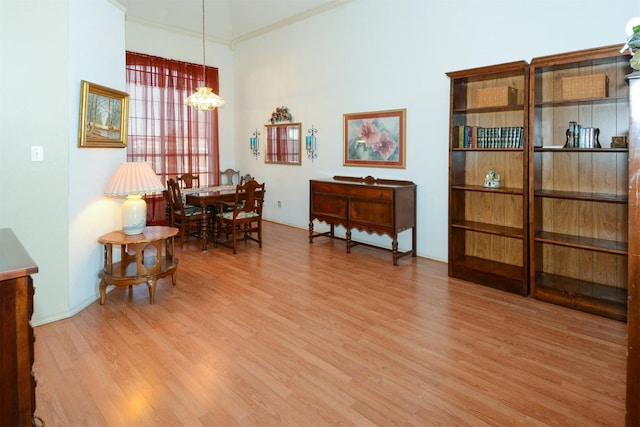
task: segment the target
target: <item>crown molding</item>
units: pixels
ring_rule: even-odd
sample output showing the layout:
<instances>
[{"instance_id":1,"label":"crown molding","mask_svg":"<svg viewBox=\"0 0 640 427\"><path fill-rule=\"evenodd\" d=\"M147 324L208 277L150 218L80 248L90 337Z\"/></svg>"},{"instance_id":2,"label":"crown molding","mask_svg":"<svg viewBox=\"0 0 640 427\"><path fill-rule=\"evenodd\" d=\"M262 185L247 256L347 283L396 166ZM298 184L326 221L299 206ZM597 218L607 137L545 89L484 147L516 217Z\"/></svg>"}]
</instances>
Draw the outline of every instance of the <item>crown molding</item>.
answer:
<instances>
[{"instance_id":1,"label":"crown molding","mask_svg":"<svg viewBox=\"0 0 640 427\"><path fill-rule=\"evenodd\" d=\"M233 39L230 43L230 47L233 51L239 42L240 43L248 40L285 27L306 19L313 17L350 2L354 0L336 0L332 2L282 20L254 31L239 36Z\"/></svg>"},{"instance_id":2,"label":"crown molding","mask_svg":"<svg viewBox=\"0 0 640 427\"><path fill-rule=\"evenodd\" d=\"M161 24L154 22L134 17L126 17L126 21L143 25L159 29L166 31L184 35L197 38L202 38L202 30L197 31L189 30L169 25ZM206 36L205 39L209 41L227 46L231 44L232 40L215 37Z\"/></svg>"}]
</instances>

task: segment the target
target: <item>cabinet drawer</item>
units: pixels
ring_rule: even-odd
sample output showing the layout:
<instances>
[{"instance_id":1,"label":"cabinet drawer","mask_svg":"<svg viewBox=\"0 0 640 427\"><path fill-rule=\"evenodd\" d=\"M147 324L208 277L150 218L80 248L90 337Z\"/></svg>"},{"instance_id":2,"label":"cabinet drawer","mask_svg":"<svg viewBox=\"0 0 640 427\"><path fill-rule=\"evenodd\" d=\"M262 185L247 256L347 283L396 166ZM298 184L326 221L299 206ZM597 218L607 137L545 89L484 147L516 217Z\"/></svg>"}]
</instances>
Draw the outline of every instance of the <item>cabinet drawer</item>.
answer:
<instances>
[{"instance_id":1,"label":"cabinet drawer","mask_svg":"<svg viewBox=\"0 0 640 427\"><path fill-rule=\"evenodd\" d=\"M327 193L337 195L343 195L349 197L353 196L363 198L378 200L384 200L391 201L393 198L393 189L373 186L355 185L349 185L327 182L312 182L311 187L311 193Z\"/></svg>"},{"instance_id":2,"label":"cabinet drawer","mask_svg":"<svg viewBox=\"0 0 640 427\"><path fill-rule=\"evenodd\" d=\"M351 222L366 223L366 224L379 225L385 227L391 227L393 224L393 211L391 203L379 203L368 200L364 200L352 199L350 204L349 213L349 218Z\"/></svg>"},{"instance_id":3,"label":"cabinet drawer","mask_svg":"<svg viewBox=\"0 0 640 427\"><path fill-rule=\"evenodd\" d=\"M346 218L346 207L347 205L346 198L337 195L319 194L312 194L311 203L311 216L322 215L334 217Z\"/></svg>"}]
</instances>

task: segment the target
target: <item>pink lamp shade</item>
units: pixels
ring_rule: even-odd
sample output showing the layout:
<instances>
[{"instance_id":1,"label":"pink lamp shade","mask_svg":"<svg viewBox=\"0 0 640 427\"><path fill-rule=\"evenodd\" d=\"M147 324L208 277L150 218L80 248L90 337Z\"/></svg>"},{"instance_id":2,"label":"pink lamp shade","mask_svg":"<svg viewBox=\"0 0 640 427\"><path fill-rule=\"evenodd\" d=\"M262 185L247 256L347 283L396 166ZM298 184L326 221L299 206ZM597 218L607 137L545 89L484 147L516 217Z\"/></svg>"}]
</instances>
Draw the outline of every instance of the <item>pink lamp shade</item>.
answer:
<instances>
[{"instance_id":1,"label":"pink lamp shade","mask_svg":"<svg viewBox=\"0 0 640 427\"><path fill-rule=\"evenodd\" d=\"M104 195L119 197L126 196L127 200L122 204L122 224L124 233L130 235L141 234L146 226L146 217L147 211L146 202L142 198L142 194L160 192L164 190L164 186L149 164L145 162L126 162L119 165L114 174L105 191Z\"/></svg>"}]
</instances>

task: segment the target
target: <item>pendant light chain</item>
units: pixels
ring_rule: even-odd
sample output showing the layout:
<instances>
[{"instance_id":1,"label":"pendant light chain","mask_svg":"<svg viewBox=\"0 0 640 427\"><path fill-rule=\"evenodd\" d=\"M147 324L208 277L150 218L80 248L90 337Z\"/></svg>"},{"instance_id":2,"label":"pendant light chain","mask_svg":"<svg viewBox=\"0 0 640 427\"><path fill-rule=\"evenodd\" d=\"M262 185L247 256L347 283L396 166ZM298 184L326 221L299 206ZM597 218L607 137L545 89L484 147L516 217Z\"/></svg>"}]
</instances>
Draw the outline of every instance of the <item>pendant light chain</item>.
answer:
<instances>
[{"instance_id":1,"label":"pendant light chain","mask_svg":"<svg viewBox=\"0 0 640 427\"><path fill-rule=\"evenodd\" d=\"M209 111L225 105L225 100L214 93L213 93L211 88L206 86L206 46L205 23L205 0L202 0L202 42L203 58L202 85L196 88L196 92L186 98L185 103L190 106L202 111Z\"/></svg>"},{"instance_id":2,"label":"pendant light chain","mask_svg":"<svg viewBox=\"0 0 640 427\"><path fill-rule=\"evenodd\" d=\"M202 0L202 31L203 35L202 39L203 53L203 80L202 85L206 87L206 58L205 37L205 0Z\"/></svg>"}]
</instances>

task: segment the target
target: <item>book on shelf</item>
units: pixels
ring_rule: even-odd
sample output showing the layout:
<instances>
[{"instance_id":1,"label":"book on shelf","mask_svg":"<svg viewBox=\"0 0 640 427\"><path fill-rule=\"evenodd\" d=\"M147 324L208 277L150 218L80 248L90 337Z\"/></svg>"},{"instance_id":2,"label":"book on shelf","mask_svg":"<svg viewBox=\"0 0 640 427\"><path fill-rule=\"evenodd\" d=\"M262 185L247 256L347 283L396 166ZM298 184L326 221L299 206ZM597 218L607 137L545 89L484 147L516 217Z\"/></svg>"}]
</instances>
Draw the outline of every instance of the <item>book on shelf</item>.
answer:
<instances>
[{"instance_id":1,"label":"book on shelf","mask_svg":"<svg viewBox=\"0 0 640 427\"><path fill-rule=\"evenodd\" d=\"M457 135L458 141L457 148L477 148L477 131L478 127L474 126L457 126Z\"/></svg>"},{"instance_id":2,"label":"book on shelf","mask_svg":"<svg viewBox=\"0 0 640 427\"><path fill-rule=\"evenodd\" d=\"M523 127L495 127L487 128L476 126L457 126L458 148L523 148L523 141L524 131Z\"/></svg>"}]
</instances>

